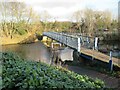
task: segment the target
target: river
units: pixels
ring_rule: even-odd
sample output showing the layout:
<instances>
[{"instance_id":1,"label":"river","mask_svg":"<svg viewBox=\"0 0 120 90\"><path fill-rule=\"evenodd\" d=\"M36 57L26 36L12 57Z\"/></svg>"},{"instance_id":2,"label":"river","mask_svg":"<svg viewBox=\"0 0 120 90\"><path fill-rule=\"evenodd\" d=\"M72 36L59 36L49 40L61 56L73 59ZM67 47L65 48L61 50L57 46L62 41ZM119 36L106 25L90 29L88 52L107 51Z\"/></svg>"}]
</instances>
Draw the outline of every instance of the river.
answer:
<instances>
[{"instance_id":1,"label":"river","mask_svg":"<svg viewBox=\"0 0 120 90\"><path fill-rule=\"evenodd\" d=\"M10 45L6 45L2 46L2 51L1 50L0 48L0 52L6 52L6 51L13 52L17 53L17 54L23 58L30 60L40 61L46 63L50 64L51 62L50 61L52 57L50 56L52 55L50 49L46 48L48 47L44 45L41 41L37 41L37 42L29 44L20 44ZM113 56L118 57L116 58L120 58L120 51L116 51L118 52L113 52ZM111 44L109 47L112 46ZM110 54L108 53L107 53L108 55ZM106 47L105 45L104 47Z\"/></svg>"},{"instance_id":2,"label":"river","mask_svg":"<svg viewBox=\"0 0 120 90\"><path fill-rule=\"evenodd\" d=\"M1 52L7 52L5 51L11 52L15 52L16 53L23 58L30 60L41 61L41 62L50 63L50 60L51 56L50 58L51 54L50 51L42 42L38 41L37 42L29 44L23 44L19 45L21 44L10 45L6 45L2 46L2 51L0 51Z\"/></svg>"}]
</instances>

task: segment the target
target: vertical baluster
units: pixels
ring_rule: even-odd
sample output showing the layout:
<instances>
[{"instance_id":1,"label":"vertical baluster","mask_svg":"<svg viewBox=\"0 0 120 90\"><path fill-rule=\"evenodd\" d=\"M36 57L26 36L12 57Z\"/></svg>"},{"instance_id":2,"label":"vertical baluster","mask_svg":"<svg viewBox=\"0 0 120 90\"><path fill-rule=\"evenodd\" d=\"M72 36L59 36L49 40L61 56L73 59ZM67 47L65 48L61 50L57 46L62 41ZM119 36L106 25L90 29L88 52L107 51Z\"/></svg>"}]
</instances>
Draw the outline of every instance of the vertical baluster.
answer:
<instances>
[{"instance_id":1,"label":"vertical baluster","mask_svg":"<svg viewBox=\"0 0 120 90\"><path fill-rule=\"evenodd\" d=\"M112 51L110 51L110 55L109 62L109 70L112 71L113 71L113 67L112 58Z\"/></svg>"},{"instance_id":2,"label":"vertical baluster","mask_svg":"<svg viewBox=\"0 0 120 90\"><path fill-rule=\"evenodd\" d=\"M78 45L78 52L80 52L81 46L80 38L78 38L78 43L77 41Z\"/></svg>"},{"instance_id":3,"label":"vertical baluster","mask_svg":"<svg viewBox=\"0 0 120 90\"><path fill-rule=\"evenodd\" d=\"M95 37L95 41L94 44L95 50L98 50L98 37Z\"/></svg>"}]
</instances>

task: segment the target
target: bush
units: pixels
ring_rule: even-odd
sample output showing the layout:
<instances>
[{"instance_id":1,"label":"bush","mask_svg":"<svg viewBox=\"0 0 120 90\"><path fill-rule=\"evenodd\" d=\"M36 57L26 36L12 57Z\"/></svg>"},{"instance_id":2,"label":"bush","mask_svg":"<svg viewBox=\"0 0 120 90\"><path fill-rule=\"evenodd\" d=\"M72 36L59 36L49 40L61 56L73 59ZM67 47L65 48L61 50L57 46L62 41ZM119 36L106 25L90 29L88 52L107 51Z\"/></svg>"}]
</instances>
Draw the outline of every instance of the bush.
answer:
<instances>
[{"instance_id":1,"label":"bush","mask_svg":"<svg viewBox=\"0 0 120 90\"><path fill-rule=\"evenodd\" d=\"M3 84L2 88L5 89L11 88L13 89L28 88L26 89L33 88L103 88L104 86L104 82L98 79L94 80L93 79L88 77L89 76L83 76L67 70L63 68L53 67L55 66L50 66L46 64L39 62L29 61L21 59L19 56L15 55L12 53L3 53L3 58L2 56L3 64L3 72L2 74Z\"/></svg>"},{"instance_id":2,"label":"bush","mask_svg":"<svg viewBox=\"0 0 120 90\"><path fill-rule=\"evenodd\" d=\"M27 33L26 30L22 29L19 29L18 31L19 35L23 35Z\"/></svg>"}]
</instances>

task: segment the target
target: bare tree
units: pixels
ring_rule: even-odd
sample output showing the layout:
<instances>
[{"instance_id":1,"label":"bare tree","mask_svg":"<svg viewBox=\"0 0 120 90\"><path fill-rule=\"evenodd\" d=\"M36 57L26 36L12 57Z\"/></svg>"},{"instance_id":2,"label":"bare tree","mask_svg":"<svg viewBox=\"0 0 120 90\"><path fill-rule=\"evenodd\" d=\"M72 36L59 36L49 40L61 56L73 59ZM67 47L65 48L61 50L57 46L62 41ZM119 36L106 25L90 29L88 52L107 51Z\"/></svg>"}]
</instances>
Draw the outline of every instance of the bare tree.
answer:
<instances>
[{"instance_id":1,"label":"bare tree","mask_svg":"<svg viewBox=\"0 0 120 90\"><path fill-rule=\"evenodd\" d=\"M39 27L38 27L40 24L39 19L40 19L39 15L35 13L31 7L27 7L25 3L23 2L1 2L0 5L1 14L2 18L1 27L2 25L2 30L4 34L4 35L12 37L10 38L12 39L15 34L21 34L25 32L29 33L34 32L37 30L38 30ZM35 24L36 22L36 26Z\"/></svg>"},{"instance_id":2,"label":"bare tree","mask_svg":"<svg viewBox=\"0 0 120 90\"><path fill-rule=\"evenodd\" d=\"M76 22L77 26L78 29L81 34L82 32L82 28L80 28L83 23L82 21L83 21L82 17L83 19L83 12L79 10L75 12L74 11L72 18L73 16L73 20Z\"/></svg>"},{"instance_id":3,"label":"bare tree","mask_svg":"<svg viewBox=\"0 0 120 90\"><path fill-rule=\"evenodd\" d=\"M111 21L112 20L111 16L111 12L107 10L103 12L103 18L104 28L110 29Z\"/></svg>"},{"instance_id":4,"label":"bare tree","mask_svg":"<svg viewBox=\"0 0 120 90\"><path fill-rule=\"evenodd\" d=\"M8 14L7 6L8 8L8 3L4 2L0 2L0 12L1 10L0 14L2 18L1 21L1 26L2 34L5 34L3 35L8 36L7 23L6 24L7 20Z\"/></svg>"},{"instance_id":5,"label":"bare tree","mask_svg":"<svg viewBox=\"0 0 120 90\"><path fill-rule=\"evenodd\" d=\"M94 11L91 9L86 8L84 11L84 17L86 28L87 26L86 32L90 35L91 35L94 29L94 25L95 21L94 16Z\"/></svg>"},{"instance_id":6,"label":"bare tree","mask_svg":"<svg viewBox=\"0 0 120 90\"><path fill-rule=\"evenodd\" d=\"M17 30L15 26L15 24L21 20L23 12L25 8L25 4L22 2L0 2L0 7L1 11L2 21L1 20L2 24L2 30L7 37L10 36L12 39L12 37L16 31Z\"/></svg>"},{"instance_id":7,"label":"bare tree","mask_svg":"<svg viewBox=\"0 0 120 90\"><path fill-rule=\"evenodd\" d=\"M45 10L45 12L44 10L41 14L41 21L43 22L44 26L44 31L48 31L47 28L49 20L51 17L49 13Z\"/></svg>"}]
</instances>

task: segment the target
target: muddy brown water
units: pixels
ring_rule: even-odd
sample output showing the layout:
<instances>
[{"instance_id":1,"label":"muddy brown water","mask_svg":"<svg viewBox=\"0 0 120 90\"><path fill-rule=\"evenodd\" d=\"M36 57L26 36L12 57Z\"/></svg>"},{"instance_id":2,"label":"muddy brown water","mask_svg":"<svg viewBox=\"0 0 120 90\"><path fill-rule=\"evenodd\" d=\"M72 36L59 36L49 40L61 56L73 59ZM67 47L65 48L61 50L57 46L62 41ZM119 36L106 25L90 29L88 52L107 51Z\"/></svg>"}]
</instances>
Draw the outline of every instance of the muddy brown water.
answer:
<instances>
[{"instance_id":1,"label":"muddy brown water","mask_svg":"<svg viewBox=\"0 0 120 90\"><path fill-rule=\"evenodd\" d=\"M50 59L51 53L50 51L42 42L38 41L37 42L29 44L23 44L19 45L21 44L9 45L2 46L2 50L0 52L8 52L6 51L11 52L15 52L16 53L23 58L30 60L41 61L46 63L50 63Z\"/></svg>"},{"instance_id":2,"label":"muddy brown water","mask_svg":"<svg viewBox=\"0 0 120 90\"><path fill-rule=\"evenodd\" d=\"M0 52L4 52L9 51L14 52L21 56L21 57L25 58L29 60L41 61L46 63L50 63L51 58L52 54L49 48L48 49L46 45L45 47L45 43L44 45L41 41L37 41L37 42L29 44L20 44L22 45L18 44L10 45L6 45L2 46L2 49L0 49ZM114 57L120 58L120 52L118 49L116 53L116 50L114 53L113 51L113 56L116 56ZM115 46L119 48L120 44L119 45L114 43L116 45L111 45L105 44L105 46L101 45L103 46L100 46L105 48L107 45L110 49L110 46L111 46L111 48L115 47ZM109 51L108 53L105 53L109 55Z\"/></svg>"}]
</instances>

